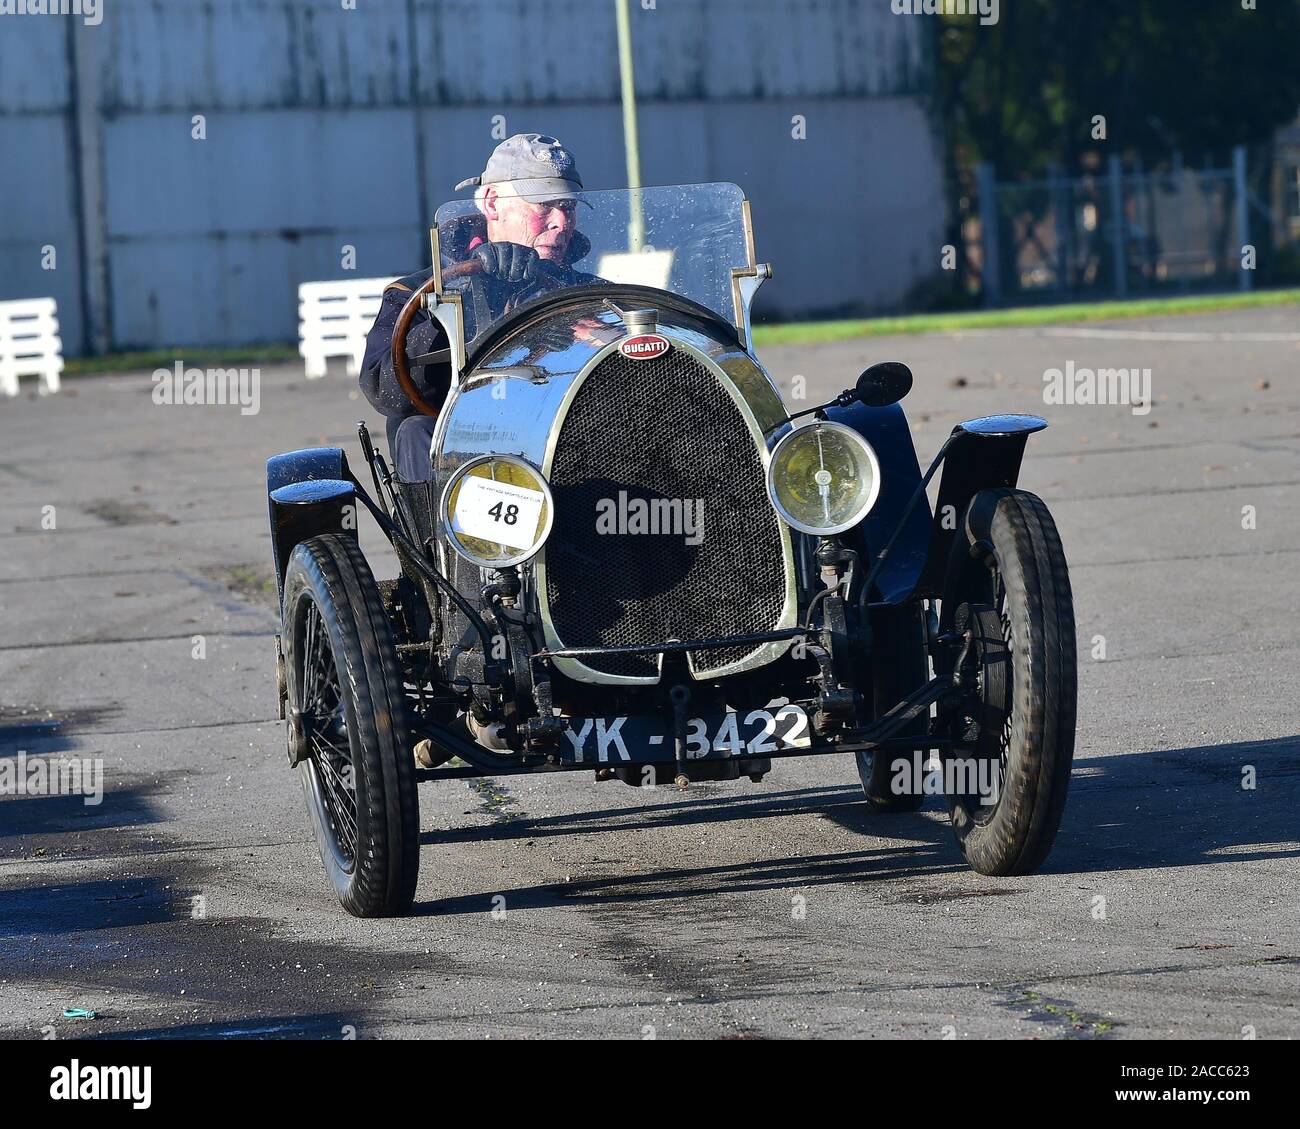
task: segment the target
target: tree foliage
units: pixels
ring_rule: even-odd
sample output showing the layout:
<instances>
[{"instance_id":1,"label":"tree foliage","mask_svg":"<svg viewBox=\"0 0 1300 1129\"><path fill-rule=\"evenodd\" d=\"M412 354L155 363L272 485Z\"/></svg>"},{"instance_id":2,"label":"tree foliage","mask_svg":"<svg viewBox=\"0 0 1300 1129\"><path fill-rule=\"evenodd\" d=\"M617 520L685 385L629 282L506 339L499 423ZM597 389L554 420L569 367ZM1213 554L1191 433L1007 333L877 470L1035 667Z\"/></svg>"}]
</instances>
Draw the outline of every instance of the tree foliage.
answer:
<instances>
[{"instance_id":1,"label":"tree foliage","mask_svg":"<svg viewBox=\"0 0 1300 1129\"><path fill-rule=\"evenodd\" d=\"M1174 151L1221 156L1234 145L1264 142L1279 126L1296 118L1300 103L1300 0L1258 0L1257 8L1244 8L1241 0L1002 0L997 24L985 26L972 16L944 16L941 34L940 99L952 152L964 164L988 159L1004 178L1041 173L1048 161L1057 161L1068 171L1078 171L1088 152L1136 152L1153 161ZM1093 116L1105 115L1107 139L1099 144L1091 135Z\"/></svg>"}]
</instances>

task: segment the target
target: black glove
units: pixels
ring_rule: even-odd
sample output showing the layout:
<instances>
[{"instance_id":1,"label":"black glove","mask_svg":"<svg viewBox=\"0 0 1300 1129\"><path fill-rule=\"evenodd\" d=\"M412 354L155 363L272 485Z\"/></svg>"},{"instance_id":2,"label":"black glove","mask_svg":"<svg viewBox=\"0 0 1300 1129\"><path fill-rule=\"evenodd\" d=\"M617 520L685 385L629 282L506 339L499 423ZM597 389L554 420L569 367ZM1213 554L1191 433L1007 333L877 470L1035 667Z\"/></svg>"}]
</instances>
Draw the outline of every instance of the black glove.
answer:
<instances>
[{"instance_id":1,"label":"black glove","mask_svg":"<svg viewBox=\"0 0 1300 1129\"><path fill-rule=\"evenodd\" d=\"M514 283L536 278L540 258L535 249L510 242L495 242L478 245L471 253L482 265L486 274L496 277L503 281Z\"/></svg>"}]
</instances>

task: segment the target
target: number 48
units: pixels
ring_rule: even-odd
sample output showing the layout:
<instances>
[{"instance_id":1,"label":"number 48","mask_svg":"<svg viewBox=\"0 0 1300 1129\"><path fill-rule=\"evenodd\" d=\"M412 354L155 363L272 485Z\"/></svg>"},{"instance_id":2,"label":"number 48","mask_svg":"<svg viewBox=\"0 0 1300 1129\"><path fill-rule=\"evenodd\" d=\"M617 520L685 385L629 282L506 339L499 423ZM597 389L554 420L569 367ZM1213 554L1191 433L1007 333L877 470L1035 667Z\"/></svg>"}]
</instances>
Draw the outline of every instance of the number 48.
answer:
<instances>
[{"instance_id":1,"label":"number 48","mask_svg":"<svg viewBox=\"0 0 1300 1129\"><path fill-rule=\"evenodd\" d=\"M506 505L502 501L498 503L489 509L488 513L497 521L502 521L509 526L517 523L519 506L515 504Z\"/></svg>"}]
</instances>

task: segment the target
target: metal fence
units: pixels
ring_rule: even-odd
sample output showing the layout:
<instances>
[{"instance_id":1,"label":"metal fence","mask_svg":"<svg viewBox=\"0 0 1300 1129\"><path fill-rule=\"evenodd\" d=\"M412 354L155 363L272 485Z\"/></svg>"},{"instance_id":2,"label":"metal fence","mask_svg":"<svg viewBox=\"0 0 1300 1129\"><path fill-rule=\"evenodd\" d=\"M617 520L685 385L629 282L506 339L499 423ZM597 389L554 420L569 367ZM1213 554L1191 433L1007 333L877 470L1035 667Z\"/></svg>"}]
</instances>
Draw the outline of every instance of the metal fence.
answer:
<instances>
[{"instance_id":1,"label":"metal fence","mask_svg":"<svg viewBox=\"0 0 1300 1129\"><path fill-rule=\"evenodd\" d=\"M1118 156L1111 157L1105 174L1074 177L1051 175L1043 180L998 182L990 164L979 166L980 238L986 304L1077 298L1083 299L1250 287L1251 269L1244 248L1249 244L1245 149L1237 148L1230 168L1190 170L1176 160L1168 171L1146 172L1140 166L1125 168Z\"/></svg>"}]
</instances>

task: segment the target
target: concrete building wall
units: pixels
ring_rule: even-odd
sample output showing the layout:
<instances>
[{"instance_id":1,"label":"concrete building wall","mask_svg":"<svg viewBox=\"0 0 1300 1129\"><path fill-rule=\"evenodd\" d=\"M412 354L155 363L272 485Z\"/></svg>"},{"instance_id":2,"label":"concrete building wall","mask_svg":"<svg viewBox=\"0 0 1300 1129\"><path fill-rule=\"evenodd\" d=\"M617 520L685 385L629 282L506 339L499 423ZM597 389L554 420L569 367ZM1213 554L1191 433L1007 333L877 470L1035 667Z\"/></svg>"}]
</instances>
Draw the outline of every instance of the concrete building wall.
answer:
<instances>
[{"instance_id":1,"label":"concrete building wall","mask_svg":"<svg viewBox=\"0 0 1300 1129\"><path fill-rule=\"evenodd\" d=\"M342 276L342 246L355 246L359 275L401 274L426 263L428 220L461 178L478 173L500 130L553 132L574 150L588 187L616 187L626 183L613 0L359 0L355 11L331 0L102 0L103 23L93 28L69 17L8 17L0 39L0 151L17 158L0 161L0 299L50 293L59 299L69 349L248 343L294 338L298 282ZM759 305L780 316L898 306L911 286L937 267L942 219L941 146L924 104L930 80L928 21L855 0L659 0L651 10L631 0L644 181L735 180L752 200L759 256L777 269ZM40 246L58 247L58 271L40 270ZM205 117L206 141L191 138L195 114ZM806 121L806 140L792 138L793 116Z\"/></svg>"}]
</instances>

